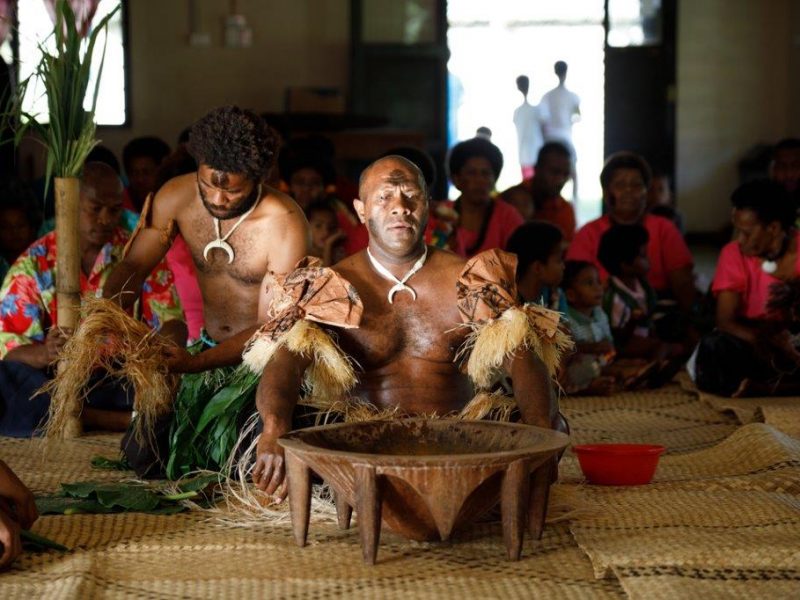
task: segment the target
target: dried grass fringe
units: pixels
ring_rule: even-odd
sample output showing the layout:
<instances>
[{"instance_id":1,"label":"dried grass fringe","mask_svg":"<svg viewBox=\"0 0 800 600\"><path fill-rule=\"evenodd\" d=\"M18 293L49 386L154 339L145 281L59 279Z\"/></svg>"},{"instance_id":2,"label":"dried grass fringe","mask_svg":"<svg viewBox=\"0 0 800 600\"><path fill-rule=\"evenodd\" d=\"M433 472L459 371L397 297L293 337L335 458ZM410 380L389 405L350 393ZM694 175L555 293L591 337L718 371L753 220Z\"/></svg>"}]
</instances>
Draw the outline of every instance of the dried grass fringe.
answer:
<instances>
[{"instance_id":1,"label":"dried grass fringe","mask_svg":"<svg viewBox=\"0 0 800 600\"><path fill-rule=\"evenodd\" d=\"M243 355L243 362L253 373L260 375L275 353L283 345L290 351L301 356L311 359L311 363L305 372L303 385L305 394L331 403L343 396L356 384L356 378L353 364L340 349L330 334L311 321L300 319L290 329L275 341L256 333L248 344L248 348Z\"/></svg>"},{"instance_id":2,"label":"dried grass fringe","mask_svg":"<svg viewBox=\"0 0 800 600\"><path fill-rule=\"evenodd\" d=\"M458 354L457 359L468 356L467 371L476 386L480 389L485 389L491 386L506 359L521 349L531 350L542 360L550 377L554 378L560 365L562 354L573 347L572 339L559 329L552 340L545 338L537 329L533 321L536 316L530 316L524 307L511 307L496 319L480 324L472 323L465 325L472 329Z\"/></svg>"},{"instance_id":3,"label":"dried grass fringe","mask_svg":"<svg viewBox=\"0 0 800 600\"><path fill-rule=\"evenodd\" d=\"M164 359L165 350L171 345L148 326L130 317L114 301L100 298L85 298L82 304L82 320L77 330L63 348L56 377L45 384L36 394L49 393L51 397L49 419L45 427L45 436L49 438L66 439L80 435L80 417L84 402L91 390L88 385L93 373L98 370L104 371L108 377L121 379L124 385L132 385L135 394L134 409L139 417L134 420L137 443L151 443L156 419L170 410L178 379L168 374Z\"/></svg>"}]
</instances>

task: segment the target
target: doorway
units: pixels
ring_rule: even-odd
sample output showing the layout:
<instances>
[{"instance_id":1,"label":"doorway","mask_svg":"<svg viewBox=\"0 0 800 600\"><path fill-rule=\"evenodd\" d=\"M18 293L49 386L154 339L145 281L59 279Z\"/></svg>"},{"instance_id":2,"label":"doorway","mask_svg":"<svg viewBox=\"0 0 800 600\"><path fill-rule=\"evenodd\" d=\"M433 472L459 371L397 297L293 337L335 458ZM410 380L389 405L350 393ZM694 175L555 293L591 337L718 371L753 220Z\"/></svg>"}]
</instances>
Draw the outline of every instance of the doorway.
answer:
<instances>
[{"instance_id":1,"label":"doorway","mask_svg":"<svg viewBox=\"0 0 800 600\"><path fill-rule=\"evenodd\" d=\"M579 194L574 205L579 226L600 215L602 210L602 194L598 179L604 156L604 83L605 9L604 0L540 0L525 3L512 0L494 0L489 11L485 2L472 0L449 0L447 4L449 60L448 65L449 116L448 146L475 136L478 127L488 127L491 131L491 139L503 153L505 165L497 183L498 190L505 190L521 181L516 132L512 119L514 111L523 101L515 83L517 76L526 74L530 79L529 103L537 104L544 93L556 86L558 82L553 70L555 61L562 60L569 64L566 86L580 97L581 119L573 125L573 142L576 150ZM571 182L562 192L565 198L572 198Z\"/></svg>"}]
</instances>

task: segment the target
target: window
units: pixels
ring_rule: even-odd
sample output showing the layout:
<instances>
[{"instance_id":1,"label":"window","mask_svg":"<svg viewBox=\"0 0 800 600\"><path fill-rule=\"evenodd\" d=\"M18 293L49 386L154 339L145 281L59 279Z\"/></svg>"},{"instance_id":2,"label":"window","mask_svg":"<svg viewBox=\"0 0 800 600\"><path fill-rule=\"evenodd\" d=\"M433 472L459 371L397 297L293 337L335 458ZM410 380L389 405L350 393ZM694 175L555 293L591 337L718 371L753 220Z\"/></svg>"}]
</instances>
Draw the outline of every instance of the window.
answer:
<instances>
[{"instance_id":1,"label":"window","mask_svg":"<svg viewBox=\"0 0 800 600\"><path fill-rule=\"evenodd\" d=\"M102 126L119 126L128 124L128 106L126 90L127 66L125 47L125 3L109 22L107 29L106 52L96 110L96 123ZM43 0L25 0L17 3L17 27L19 70L19 81L24 80L34 71L40 60L41 55L39 43L52 50L54 43L51 36L53 25ZM41 85L30 85L22 104L25 110L36 115L39 122L47 122L47 101ZM102 54L104 38L101 34L96 43L92 66L92 78L89 84L84 107L89 109ZM93 22L98 23L119 4L121 0L100 0Z\"/></svg>"}]
</instances>

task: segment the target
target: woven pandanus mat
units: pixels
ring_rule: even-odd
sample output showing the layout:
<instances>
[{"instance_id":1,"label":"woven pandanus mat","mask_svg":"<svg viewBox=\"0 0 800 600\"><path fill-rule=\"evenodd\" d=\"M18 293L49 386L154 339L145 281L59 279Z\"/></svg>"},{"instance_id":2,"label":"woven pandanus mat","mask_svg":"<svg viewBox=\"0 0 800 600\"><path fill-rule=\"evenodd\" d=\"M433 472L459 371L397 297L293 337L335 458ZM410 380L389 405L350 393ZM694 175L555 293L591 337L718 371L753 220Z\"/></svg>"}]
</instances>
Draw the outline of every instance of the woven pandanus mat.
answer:
<instances>
[{"instance_id":1,"label":"woven pandanus mat","mask_svg":"<svg viewBox=\"0 0 800 600\"><path fill-rule=\"evenodd\" d=\"M623 393L608 397L566 397L561 399L561 409L569 421L573 444L613 442L649 443L665 445L670 453L688 452L712 446L727 438L737 428L738 423L732 416L723 414L699 401L696 395L682 390L677 384L659 390Z\"/></svg>"},{"instance_id":2,"label":"woven pandanus mat","mask_svg":"<svg viewBox=\"0 0 800 600\"><path fill-rule=\"evenodd\" d=\"M118 459L121 435L117 434L90 434L73 440L65 441L50 441L46 443L41 439L19 439L0 437L0 458L7 462L32 490L37 493L59 491L61 482L70 482L90 479L100 481L115 481L120 479L120 471L93 469L90 460L97 455Z\"/></svg>"},{"instance_id":3,"label":"woven pandanus mat","mask_svg":"<svg viewBox=\"0 0 800 600\"><path fill-rule=\"evenodd\" d=\"M800 553L797 542L800 537L800 499L793 495L754 491L696 491L668 489L653 486L648 488L620 490L593 497L600 507L596 516L570 525L576 541L591 559L598 577L616 575L629 595L640 598L665 597L735 597L737 593L744 597L796 597L800 580ZM749 587L749 581L758 581L760 586ZM694 587L695 580L703 580L703 585ZM736 591L730 587L734 581L740 589ZM793 586L794 594L785 595Z\"/></svg>"},{"instance_id":4,"label":"woven pandanus mat","mask_svg":"<svg viewBox=\"0 0 800 600\"><path fill-rule=\"evenodd\" d=\"M541 541L526 540L521 562L507 562L499 524L480 524L449 544L425 544L410 542L384 530L375 568L362 563L357 526L344 532L327 523L311 523L308 547L297 548L288 525L235 527L215 514L196 511L172 516L138 514L43 516L34 524L34 531L72 548L71 553L25 553L9 572L0 573L0 598L209 598L462 598L530 598L619 598L625 596L617 580L596 580L590 561L577 545L564 522L548 526ZM90 461L94 455L116 457L120 435L90 435L73 441L52 443L44 455L40 441L0 438L0 455L37 493L57 490L61 482L88 480L119 480L132 474L92 469Z\"/></svg>"},{"instance_id":5,"label":"woven pandanus mat","mask_svg":"<svg viewBox=\"0 0 800 600\"><path fill-rule=\"evenodd\" d=\"M215 599L266 598L532 598L619 598L625 596L616 580L596 580L591 565L563 524L548 527L541 542L526 541L521 562L506 562L497 524L483 524L449 544L413 543L387 532L382 535L377 564L372 568L362 563L357 530L340 531L333 525L312 524L307 548L296 547L289 528L229 528L196 512L168 517L141 514L41 518L35 530L77 548L67 556L25 555L8 573L0 576L0 598L211 598Z\"/></svg>"},{"instance_id":6,"label":"woven pandanus mat","mask_svg":"<svg viewBox=\"0 0 800 600\"><path fill-rule=\"evenodd\" d=\"M747 424L753 422L763 422L794 437L800 438L800 396L729 398L699 391L686 372L683 372L676 378L682 389L690 393L695 393L703 403L720 412L724 412L734 415L741 424Z\"/></svg>"},{"instance_id":7,"label":"woven pandanus mat","mask_svg":"<svg viewBox=\"0 0 800 600\"><path fill-rule=\"evenodd\" d=\"M577 542L591 559L598 577L615 575L631 597L647 598L706 597L796 597L800 591L800 453L798 441L766 425L752 424L742 428L720 445L696 453L663 457L652 485L626 488L587 486L582 491L595 509L591 514L572 522L570 527Z\"/></svg>"}]
</instances>

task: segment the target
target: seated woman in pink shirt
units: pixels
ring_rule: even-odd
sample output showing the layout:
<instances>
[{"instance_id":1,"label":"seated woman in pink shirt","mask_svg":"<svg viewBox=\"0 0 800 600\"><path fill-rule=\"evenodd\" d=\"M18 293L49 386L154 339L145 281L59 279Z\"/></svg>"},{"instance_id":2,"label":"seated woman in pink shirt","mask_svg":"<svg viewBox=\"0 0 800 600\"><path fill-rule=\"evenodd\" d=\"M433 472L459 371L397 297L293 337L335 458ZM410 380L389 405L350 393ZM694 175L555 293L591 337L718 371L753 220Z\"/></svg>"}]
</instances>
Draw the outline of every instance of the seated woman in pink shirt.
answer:
<instances>
[{"instance_id":1,"label":"seated woman in pink shirt","mask_svg":"<svg viewBox=\"0 0 800 600\"><path fill-rule=\"evenodd\" d=\"M510 237L523 222L523 218L512 205L493 196L496 181L503 167L503 157L499 148L486 139L474 138L458 144L451 149L448 164L450 177L455 187L462 193L455 203L455 210L458 215L457 224L448 242L449 248L464 257L470 257L482 251L494 248L504 249Z\"/></svg>"},{"instance_id":2,"label":"seated woman in pink shirt","mask_svg":"<svg viewBox=\"0 0 800 600\"><path fill-rule=\"evenodd\" d=\"M598 259L598 249L601 237L614 224L626 225L639 224L645 227L649 235L647 253L650 264L647 280L660 298L669 298L675 301L684 313L688 313L694 303L696 294L693 275L693 258L680 232L670 220L646 212L648 187L651 179L651 169L642 157L630 152L620 152L609 157L600 175L604 198L609 213L588 223L578 230L567 252L567 260L581 260L593 263L598 269L603 280L608 277Z\"/></svg>"},{"instance_id":3,"label":"seated woman in pink shirt","mask_svg":"<svg viewBox=\"0 0 800 600\"><path fill-rule=\"evenodd\" d=\"M712 287L717 300L716 317L717 330L703 338L696 352L694 368L696 383L701 390L727 396L797 393L800 388L800 377L796 372L800 364L800 356L790 331L793 318L788 315L798 309L780 301L789 298L789 304L797 304L790 291L797 288L800 275L799 234L794 228L795 208L787 193L779 184L765 179L742 184L732 195L735 240L725 245L720 255Z\"/></svg>"}]
</instances>

